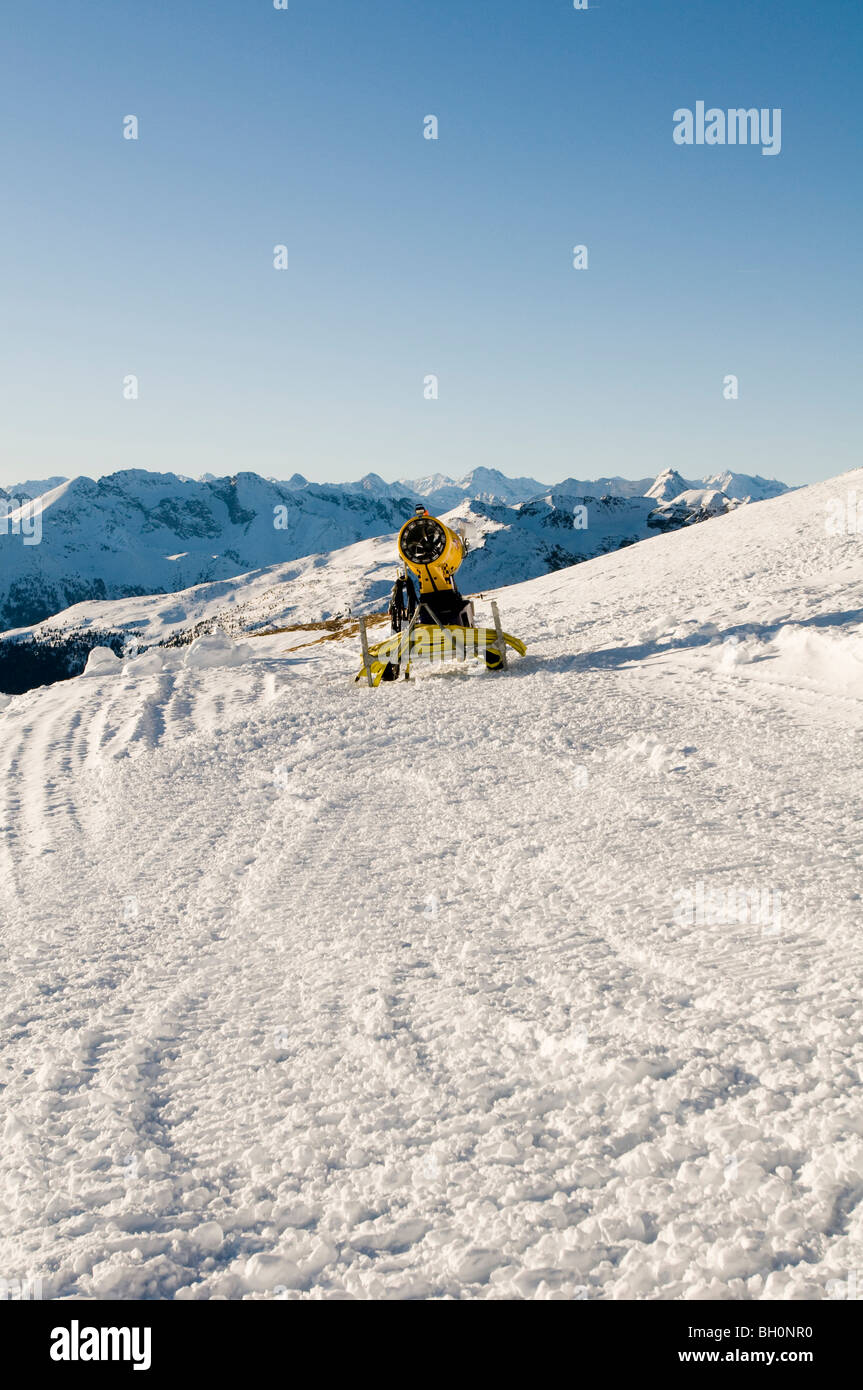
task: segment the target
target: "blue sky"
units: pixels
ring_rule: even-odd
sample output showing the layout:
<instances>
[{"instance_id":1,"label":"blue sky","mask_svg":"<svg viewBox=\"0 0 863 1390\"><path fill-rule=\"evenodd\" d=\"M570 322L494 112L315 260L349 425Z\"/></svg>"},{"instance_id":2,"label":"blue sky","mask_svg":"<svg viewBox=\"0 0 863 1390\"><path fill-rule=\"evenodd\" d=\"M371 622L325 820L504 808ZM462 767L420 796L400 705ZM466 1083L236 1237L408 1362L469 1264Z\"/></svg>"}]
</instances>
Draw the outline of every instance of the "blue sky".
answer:
<instances>
[{"instance_id":1,"label":"blue sky","mask_svg":"<svg viewBox=\"0 0 863 1390\"><path fill-rule=\"evenodd\" d=\"M549 481L614 473L640 477L671 465L691 477L728 467L802 484L859 464L861 180L859 103L863 9L856 0L601 0L584 13L565 0L291 0L287 13L263 0L44 0L17 8L4 36L0 115L4 202L0 241L4 277L0 385L4 438L0 481L124 468L346 479L374 470L389 479L488 466ZM717 107L782 108L782 153L770 159L756 147L675 146L672 113L699 100ZM573 245L588 245L589 269L572 269ZM139 140L122 139L125 115L138 115ZM288 245L289 270L273 269L274 245ZM439 117L439 140L423 139L423 117ZM739 400L723 399L723 378L739 377ZM139 399L122 399L126 375L138 376ZM424 399L423 379L438 375L439 399Z\"/></svg>"}]
</instances>

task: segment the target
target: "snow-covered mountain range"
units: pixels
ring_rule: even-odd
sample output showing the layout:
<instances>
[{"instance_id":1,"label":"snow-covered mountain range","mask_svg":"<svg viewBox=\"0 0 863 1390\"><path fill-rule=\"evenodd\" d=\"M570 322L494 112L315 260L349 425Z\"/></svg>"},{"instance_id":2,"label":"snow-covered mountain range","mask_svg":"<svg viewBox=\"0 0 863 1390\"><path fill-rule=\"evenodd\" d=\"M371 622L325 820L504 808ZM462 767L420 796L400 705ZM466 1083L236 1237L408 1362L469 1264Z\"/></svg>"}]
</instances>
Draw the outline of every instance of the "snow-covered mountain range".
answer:
<instances>
[{"instance_id":1,"label":"snow-covered mountain range","mask_svg":"<svg viewBox=\"0 0 863 1390\"><path fill-rule=\"evenodd\" d=\"M22 481L7 488L0 488L0 498L13 499L34 499L68 481L67 477L60 475L56 475L47 479Z\"/></svg>"},{"instance_id":2,"label":"snow-covered mountain range","mask_svg":"<svg viewBox=\"0 0 863 1390\"><path fill-rule=\"evenodd\" d=\"M210 625L234 634L290 623L325 620L346 612L365 613L384 608L396 573L396 528L382 535L225 579L201 583L171 594L132 595L113 600L86 599L40 622L14 630L16 638L50 639L53 634L112 632L141 644L160 642ZM583 498L553 492L517 507L470 501L442 514L448 523L466 535L471 550L459 572L459 585L467 594L537 576L661 533L661 527L653 527L654 509L650 499ZM580 529L578 508L584 508L588 526Z\"/></svg>"},{"instance_id":3,"label":"snow-covered mountain range","mask_svg":"<svg viewBox=\"0 0 863 1390\"><path fill-rule=\"evenodd\" d=\"M510 479L497 471L480 468L457 482L442 475L390 484L373 474L351 484L313 484L298 474L283 482L245 471L229 478L194 479L130 469L94 480L84 477L59 482L36 500L41 542L26 545L20 532L21 511L8 510L40 485L28 482L7 490L0 534L0 631L27 627L76 605L137 596L173 594L203 584L234 579L249 572L315 557L315 567L328 566L331 552L396 532L420 498L436 513L454 513L481 539L481 550L465 570L465 582L479 586L532 577L684 525L787 490L783 483L729 473L691 483L669 470L655 479L567 480L550 488L529 477Z\"/></svg>"}]
</instances>

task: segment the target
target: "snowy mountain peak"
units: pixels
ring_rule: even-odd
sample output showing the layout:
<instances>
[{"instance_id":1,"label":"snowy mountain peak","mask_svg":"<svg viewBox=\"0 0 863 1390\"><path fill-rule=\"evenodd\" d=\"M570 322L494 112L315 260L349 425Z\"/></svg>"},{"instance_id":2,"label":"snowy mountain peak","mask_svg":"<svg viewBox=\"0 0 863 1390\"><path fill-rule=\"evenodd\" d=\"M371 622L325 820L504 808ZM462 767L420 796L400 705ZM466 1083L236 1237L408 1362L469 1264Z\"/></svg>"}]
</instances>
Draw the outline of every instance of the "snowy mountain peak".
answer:
<instances>
[{"instance_id":1,"label":"snowy mountain peak","mask_svg":"<svg viewBox=\"0 0 863 1390\"><path fill-rule=\"evenodd\" d=\"M381 498L403 498L407 495L404 485L398 484L389 484L376 473L370 472L355 482L342 485L346 491Z\"/></svg>"},{"instance_id":2,"label":"snowy mountain peak","mask_svg":"<svg viewBox=\"0 0 863 1390\"><path fill-rule=\"evenodd\" d=\"M454 479L439 473L411 480L405 479L398 480L400 485L420 496L426 496L443 488L455 488L459 486Z\"/></svg>"},{"instance_id":3,"label":"snowy mountain peak","mask_svg":"<svg viewBox=\"0 0 863 1390\"><path fill-rule=\"evenodd\" d=\"M743 501L758 501L779 496L789 491L787 485L774 479L767 479L757 475L747 475L727 471L709 476L703 480L706 487L716 488L732 498Z\"/></svg>"},{"instance_id":4,"label":"snowy mountain peak","mask_svg":"<svg viewBox=\"0 0 863 1390\"><path fill-rule=\"evenodd\" d=\"M654 498L658 501L669 501L677 497L692 486L674 469L667 469L659 474L651 486L647 490L645 495Z\"/></svg>"},{"instance_id":5,"label":"snowy mountain peak","mask_svg":"<svg viewBox=\"0 0 863 1390\"><path fill-rule=\"evenodd\" d=\"M506 502L510 504L528 500L544 490L545 485L530 477L509 478L498 470L479 467L465 476L458 484L465 492L481 500Z\"/></svg>"}]
</instances>

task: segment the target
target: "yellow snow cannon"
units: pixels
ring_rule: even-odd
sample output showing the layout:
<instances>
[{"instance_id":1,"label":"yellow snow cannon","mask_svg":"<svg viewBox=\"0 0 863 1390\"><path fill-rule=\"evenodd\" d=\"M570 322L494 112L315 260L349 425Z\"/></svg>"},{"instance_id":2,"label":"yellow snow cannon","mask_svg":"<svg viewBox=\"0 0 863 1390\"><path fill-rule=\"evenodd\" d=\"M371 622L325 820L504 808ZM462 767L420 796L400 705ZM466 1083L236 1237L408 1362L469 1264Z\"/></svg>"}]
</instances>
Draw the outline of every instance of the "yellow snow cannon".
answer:
<instances>
[{"instance_id":1,"label":"yellow snow cannon","mask_svg":"<svg viewBox=\"0 0 863 1390\"><path fill-rule=\"evenodd\" d=\"M401 527L397 542L398 552L406 567L419 578L421 595L455 590L452 577L462 563L467 549L464 537L452 531L441 521L424 513L417 513Z\"/></svg>"},{"instance_id":2,"label":"yellow snow cannon","mask_svg":"<svg viewBox=\"0 0 863 1390\"><path fill-rule=\"evenodd\" d=\"M495 629L479 628L475 625L473 603L460 594L453 577L468 552L467 539L430 514L420 505L398 534L397 547L403 566L398 573L390 599L391 636L373 646L368 645L364 619L358 620L364 659L355 681L366 680L370 686L397 679L403 663L405 680L410 678L411 662L418 659L432 664L466 660L472 657L483 657L488 670L507 669L507 646L524 656L526 644L502 630L496 602L491 603ZM417 598L411 575L419 579L420 592Z\"/></svg>"}]
</instances>

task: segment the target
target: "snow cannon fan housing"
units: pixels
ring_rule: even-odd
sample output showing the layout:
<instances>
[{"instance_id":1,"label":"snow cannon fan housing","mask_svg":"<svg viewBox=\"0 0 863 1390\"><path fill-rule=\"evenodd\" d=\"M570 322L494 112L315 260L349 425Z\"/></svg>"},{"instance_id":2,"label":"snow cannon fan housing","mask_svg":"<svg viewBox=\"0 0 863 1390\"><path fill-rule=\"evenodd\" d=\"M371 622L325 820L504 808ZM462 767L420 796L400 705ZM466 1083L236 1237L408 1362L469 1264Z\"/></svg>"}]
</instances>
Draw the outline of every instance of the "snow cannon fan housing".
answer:
<instances>
[{"instance_id":1,"label":"snow cannon fan housing","mask_svg":"<svg viewBox=\"0 0 863 1390\"><path fill-rule=\"evenodd\" d=\"M408 568L419 577L421 593L452 586L452 577L463 561L465 554L465 544L461 536L453 532L438 519L427 515L416 515L406 522L400 530L397 543L400 557Z\"/></svg>"}]
</instances>

